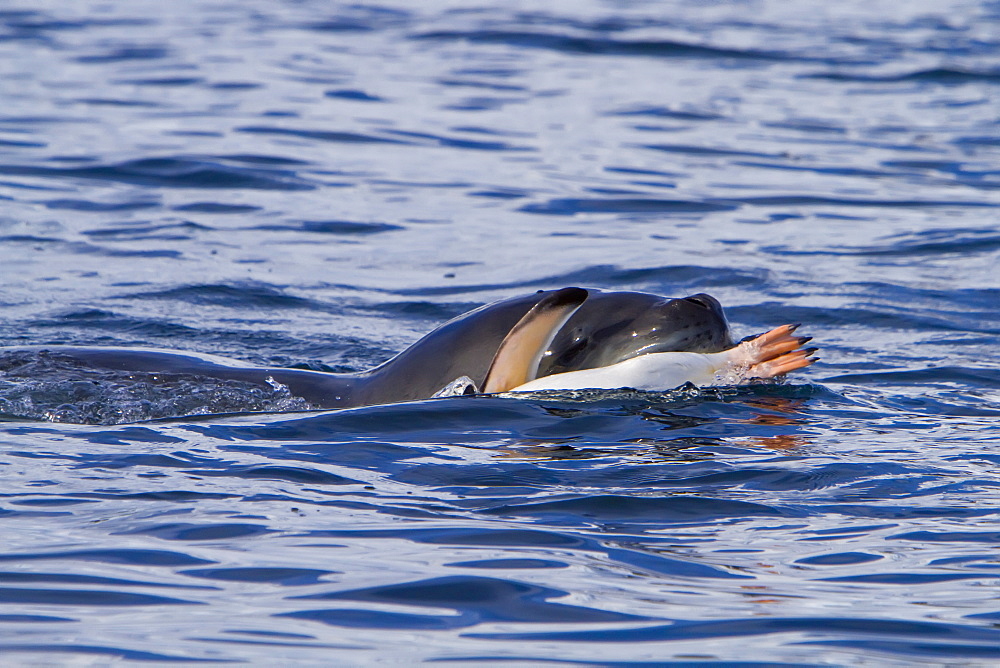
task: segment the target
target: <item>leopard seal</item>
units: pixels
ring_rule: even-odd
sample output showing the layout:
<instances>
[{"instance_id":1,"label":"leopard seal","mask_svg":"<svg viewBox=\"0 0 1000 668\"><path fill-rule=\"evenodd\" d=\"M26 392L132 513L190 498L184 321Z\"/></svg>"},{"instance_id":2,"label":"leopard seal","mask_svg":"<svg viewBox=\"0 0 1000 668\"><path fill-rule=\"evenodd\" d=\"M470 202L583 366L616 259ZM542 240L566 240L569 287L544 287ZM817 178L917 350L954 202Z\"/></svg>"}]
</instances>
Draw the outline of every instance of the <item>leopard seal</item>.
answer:
<instances>
[{"instance_id":1,"label":"leopard seal","mask_svg":"<svg viewBox=\"0 0 1000 668\"><path fill-rule=\"evenodd\" d=\"M246 382L266 387L278 383L316 408L333 409L428 399L457 378L466 377L478 388L482 388L507 336L525 319L543 335L535 339L530 380L556 374L605 367L649 353L680 351L714 354L735 345L720 302L705 293L673 299L649 293L576 288L562 288L505 299L488 304L446 322L386 362L370 370L347 374L288 368L256 366L232 359L206 354L143 348L52 346L24 346L0 348L0 355L14 352L35 351L62 356L80 367L140 374L169 374Z\"/></svg>"}]
</instances>

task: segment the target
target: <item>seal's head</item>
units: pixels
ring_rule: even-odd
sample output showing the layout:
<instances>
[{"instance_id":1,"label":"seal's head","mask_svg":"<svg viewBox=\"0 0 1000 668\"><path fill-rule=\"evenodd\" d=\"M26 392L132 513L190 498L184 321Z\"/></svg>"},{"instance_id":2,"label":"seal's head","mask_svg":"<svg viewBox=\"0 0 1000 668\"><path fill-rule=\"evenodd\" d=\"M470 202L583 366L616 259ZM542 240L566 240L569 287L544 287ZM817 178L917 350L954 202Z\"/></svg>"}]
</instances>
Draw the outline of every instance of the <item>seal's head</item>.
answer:
<instances>
[{"instance_id":1,"label":"seal's head","mask_svg":"<svg viewBox=\"0 0 1000 668\"><path fill-rule=\"evenodd\" d=\"M708 294L698 294L683 298L673 299L642 293L591 291L590 296L557 334L539 364L537 376L608 366L646 353L683 351L705 353L718 352L734 345L728 323L719 302Z\"/></svg>"}]
</instances>

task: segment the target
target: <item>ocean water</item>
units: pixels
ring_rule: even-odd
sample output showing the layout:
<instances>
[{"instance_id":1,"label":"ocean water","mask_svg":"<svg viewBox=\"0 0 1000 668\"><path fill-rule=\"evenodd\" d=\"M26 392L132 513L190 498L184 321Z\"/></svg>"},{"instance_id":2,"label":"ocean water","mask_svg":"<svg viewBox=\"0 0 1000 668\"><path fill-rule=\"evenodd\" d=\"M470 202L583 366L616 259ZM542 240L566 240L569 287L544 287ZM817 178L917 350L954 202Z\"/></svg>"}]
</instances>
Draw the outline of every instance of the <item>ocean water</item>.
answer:
<instances>
[{"instance_id":1,"label":"ocean water","mask_svg":"<svg viewBox=\"0 0 1000 668\"><path fill-rule=\"evenodd\" d=\"M996 665L1000 660L1000 4L994 1L490 2L435 0L424 2L9 0L0 11L0 345L145 346L223 355L253 363L351 372L378 364L455 315L496 299L568 284L681 296L706 291L721 300L738 337L793 321L821 347L821 362L779 384L651 394L629 392L523 398L457 398L343 411L312 411L287 393L188 379L157 385L0 360L0 664L91 665L151 662L335 665L441 663L448 665Z\"/></svg>"}]
</instances>

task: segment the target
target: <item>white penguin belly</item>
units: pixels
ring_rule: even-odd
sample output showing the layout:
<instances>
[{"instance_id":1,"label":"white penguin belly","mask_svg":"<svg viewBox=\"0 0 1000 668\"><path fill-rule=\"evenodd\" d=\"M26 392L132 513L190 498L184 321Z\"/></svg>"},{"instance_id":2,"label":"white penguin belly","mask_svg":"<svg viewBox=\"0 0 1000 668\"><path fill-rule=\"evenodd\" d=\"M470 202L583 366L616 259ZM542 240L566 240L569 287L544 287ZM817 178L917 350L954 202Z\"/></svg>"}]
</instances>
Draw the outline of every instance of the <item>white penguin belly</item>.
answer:
<instances>
[{"instance_id":1,"label":"white penguin belly","mask_svg":"<svg viewBox=\"0 0 1000 668\"><path fill-rule=\"evenodd\" d=\"M551 375L534 380L512 389L512 393L559 389L614 389L627 387L641 390L658 391L673 389L689 382L699 386L711 384L717 375L731 365L724 357L726 353L705 354L685 352L669 352L642 355L610 366Z\"/></svg>"}]
</instances>

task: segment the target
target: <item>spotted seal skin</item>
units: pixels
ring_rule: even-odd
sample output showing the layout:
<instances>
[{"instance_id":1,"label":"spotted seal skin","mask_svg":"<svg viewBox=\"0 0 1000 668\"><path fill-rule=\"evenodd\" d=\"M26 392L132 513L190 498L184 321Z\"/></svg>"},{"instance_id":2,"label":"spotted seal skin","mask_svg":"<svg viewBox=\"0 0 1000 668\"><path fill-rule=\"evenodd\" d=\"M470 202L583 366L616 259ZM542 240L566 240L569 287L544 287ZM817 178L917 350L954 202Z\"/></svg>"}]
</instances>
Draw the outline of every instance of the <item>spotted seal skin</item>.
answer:
<instances>
[{"instance_id":1,"label":"spotted seal skin","mask_svg":"<svg viewBox=\"0 0 1000 668\"><path fill-rule=\"evenodd\" d=\"M256 366L217 356L155 349L51 346L0 348L0 353L46 350L72 360L83 367L138 373L183 374L225 380L234 380L269 386L273 381L287 386L292 395L304 399L316 408L343 408L427 399L459 377L466 376L480 388L501 343L518 322L540 301L557 291L542 291L532 294L506 299L480 307L443 324L388 361L368 371L352 374L338 374L307 370ZM537 376L603 367L647 353L681 351L711 353L722 351L735 345L720 303L705 293L675 300L647 293L589 290L585 301L556 334L540 361Z\"/></svg>"}]
</instances>

